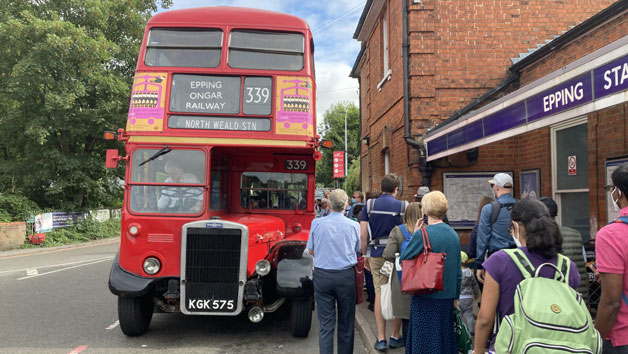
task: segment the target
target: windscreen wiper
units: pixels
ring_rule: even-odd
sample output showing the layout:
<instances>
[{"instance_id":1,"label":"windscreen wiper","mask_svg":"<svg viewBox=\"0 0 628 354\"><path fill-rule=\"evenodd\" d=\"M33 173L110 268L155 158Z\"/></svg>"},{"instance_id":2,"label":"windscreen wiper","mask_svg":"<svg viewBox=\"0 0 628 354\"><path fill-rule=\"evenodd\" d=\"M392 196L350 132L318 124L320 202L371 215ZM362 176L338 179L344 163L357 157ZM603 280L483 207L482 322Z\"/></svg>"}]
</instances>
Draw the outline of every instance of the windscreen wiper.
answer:
<instances>
[{"instance_id":1,"label":"windscreen wiper","mask_svg":"<svg viewBox=\"0 0 628 354\"><path fill-rule=\"evenodd\" d=\"M138 165L139 166L146 164L146 163L155 159L172 151L168 146L165 146L149 158Z\"/></svg>"}]
</instances>

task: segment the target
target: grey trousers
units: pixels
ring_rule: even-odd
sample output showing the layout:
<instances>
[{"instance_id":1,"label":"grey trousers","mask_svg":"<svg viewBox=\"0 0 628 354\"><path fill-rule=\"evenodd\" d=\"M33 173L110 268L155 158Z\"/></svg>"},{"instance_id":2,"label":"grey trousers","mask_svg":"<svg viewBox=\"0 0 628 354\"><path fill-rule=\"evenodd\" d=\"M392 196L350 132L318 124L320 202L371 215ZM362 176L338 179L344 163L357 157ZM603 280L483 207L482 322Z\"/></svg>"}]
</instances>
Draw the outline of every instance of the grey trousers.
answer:
<instances>
[{"instance_id":1,"label":"grey trousers","mask_svg":"<svg viewBox=\"0 0 628 354\"><path fill-rule=\"evenodd\" d=\"M473 316L473 298L465 298L459 300L459 306L461 311L461 315L464 322L471 335L475 334L474 333L475 320Z\"/></svg>"},{"instance_id":2,"label":"grey trousers","mask_svg":"<svg viewBox=\"0 0 628 354\"><path fill-rule=\"evenodd\" d=\"M352 268L341 270L330 270L315 268L313 278L317 312L320 327L319 338L319 349L321 354L334 354L334 336L336 321L338 322L338 354L349 354L353 353L354 341L354 332L356 301L356 283L354 269Z\"/></svg>"}]
</instances>

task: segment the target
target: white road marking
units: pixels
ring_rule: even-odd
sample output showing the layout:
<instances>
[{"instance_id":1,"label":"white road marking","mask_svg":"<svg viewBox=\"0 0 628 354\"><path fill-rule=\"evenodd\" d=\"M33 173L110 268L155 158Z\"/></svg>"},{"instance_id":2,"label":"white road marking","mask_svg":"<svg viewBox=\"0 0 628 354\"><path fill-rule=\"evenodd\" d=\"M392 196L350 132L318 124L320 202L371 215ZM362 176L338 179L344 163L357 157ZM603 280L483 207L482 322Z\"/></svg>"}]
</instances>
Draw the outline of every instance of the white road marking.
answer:
<instances>
[{"instance_id":1,"label":"white road marking","mask_svg":"<svg viewBox=\"0 0 628 354\"><path fill-rule=\"evenodd\" d=\"M78 261L59 264L46 265L37 267L35 268L24 268L4 271L0 271L0 274L7 273L18 272L22 272L26 271L27 272L27 274L30 269L40 269L56 267L71 265L99 260L108 259L112 259L111 256L104 256L106 257L101 257L97 258Z\"/></svg>"},{"instance_id":2,"label":"white road marking","mask_svg":"<svg viewBox=\"0 0 628 354\"><path fill-rule=\"evenodd\" d=\"M38 274L38 270L35 268L29 268L31 269L26 269L26 275L29 276L33 276Z\"/></svg>"},{"instance_id":3,"label":"white road marking","mask_svg":"<svg viewBox=\"0 0 628 354\"><path fill-rule=\"evenodd\" d=\"M111 260L113 259L113 255L112 257L108 257L105 259L95 261L72 266L70 267L63 268L44 273L40 273L36 275L23 277L21 278L15 279L18 280L28 279L44 275L46 275L58 272L75 268L90 265L99 263Z\"/></svg>"},{"instance_id":4,"label":"white road marking","mask_svg":"<svg viewBox=\"0 0 628 354\"><path fill-rule=\"evenodd\" d=\"M117 321L111 325L106 328L106 330L111 330L115 328L119 325L119 320Z\"/></svg>"}]
</instances>

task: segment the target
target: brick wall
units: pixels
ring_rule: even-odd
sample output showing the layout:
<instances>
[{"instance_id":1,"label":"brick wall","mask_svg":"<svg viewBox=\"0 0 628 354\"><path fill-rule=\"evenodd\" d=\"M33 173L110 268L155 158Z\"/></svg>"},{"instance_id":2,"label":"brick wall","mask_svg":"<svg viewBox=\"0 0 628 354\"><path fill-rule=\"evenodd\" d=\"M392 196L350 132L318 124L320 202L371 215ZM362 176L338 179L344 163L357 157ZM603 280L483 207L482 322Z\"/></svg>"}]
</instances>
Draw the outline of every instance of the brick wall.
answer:
<instances>
[{"instance_id":1,"label":"brick wall","mask_svg":"<svg viewBox=\"0 0 628 354\"><path fill-rule=\"evenodd\" d=\"M0 223L0 251L8 250L18 248L25 242L26 232L26 223L22 222L13 222L11 223Z\"/></svg>"},{"instance_id":2,"label":"brick wall","mask_svg":"<svg viewBox=\"0 0 628 354\"><path fill-rule=\"evenodd\" d=\"M424 0L419 4L409 4L409 65L411 134L418 138L426 129L440 122L499 84L506 76L511 63L510 59L565 31L612 4L615 0L549 0L545 1L515 0L468 1L464 0ZM379 188L379 182L383 174L383 160L382 145L378 145L384 125L393 130L394 146L391 153L391 171L403 175L407 190L416 190L422 179L416 168L415 153L403 140L403 116L402 17L401 1L386 0L385 12L389 25L389 66L392 71L391 79L376 87L384 77L381 20L374 28L366 43L366 50L361 68L362 135L370 137L371 145L362 145L362 184L364 189ZM533 166L539 152L535 149L522 158L526 166ZM498 153L493 159L516 159L507 153ZM609 39L627 31L609 31L604 35ZM405 193L401 198L410 200L414 193ZM542 171L544 182L549 172ZM539 76L543 70L537 69Z\"/></svg>"},{"instance_id":3,"label":"brick wall","mask_svg":"<svg viewBox=\"0 0 628 354\"><path fill-rule=\"evenodd\" d=\"M628 140L626 136L628 133L628 104L624 103L588 115L589 171L589 204L591 235L594 236L598 229L605 225L607 220L606 197L603 187L606 183L605 164L607 160L628 155Z\"/></svg>"},{"instance_id":4,"label":"brick wall","mask_svg":"<svg viewBox=\"0 0 628 354\"><path fill-rule=\"evenodd\" d=\"M541 60L534 63L521 70L521 86L526 85L552 72L557 70L582 57L624 36L628 33L628 13L616 17L603 25L584 35L551 52Z\"/></svg>"}]
</instances>

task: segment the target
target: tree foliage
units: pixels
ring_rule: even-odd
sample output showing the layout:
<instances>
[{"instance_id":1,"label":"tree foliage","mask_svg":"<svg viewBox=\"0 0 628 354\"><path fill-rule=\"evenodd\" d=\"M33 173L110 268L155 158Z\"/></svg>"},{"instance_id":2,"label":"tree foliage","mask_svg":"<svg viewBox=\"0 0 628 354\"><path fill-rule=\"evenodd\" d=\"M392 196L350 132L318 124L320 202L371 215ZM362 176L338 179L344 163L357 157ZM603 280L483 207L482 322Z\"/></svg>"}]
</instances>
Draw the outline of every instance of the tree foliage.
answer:
<instances>
[{"instance_id":1,"label":"tree foliage","mask_svg":"<svg viewBox=\"0 0 628 354\"><path fill-rule=\"evenodd\" d=\"M39 211L37 206L35 203L24 196L0 193L0 222L24 221L28 219L31 215L35 214Z\"/></svg>"},{"instance_id":2,"label":"tree foliage","mask_svg":"<svg viewBox=\"0 0 628 354\"><path fill-rule=\"evenodd\" d=\"M104 166L105 149L118 147L115 143L102 141L103 130L114 130L125 125L133 73L145 24L159 4L163 7L171 6L171 0L124 0L118 1L94 0L0 0L0 114L0 191L22 194L38 203L40 207L73 209L111 204L120 196L121 190L118 181L122 171L106 170Z\"/></svg>"},{"instance_id":3,"label":"tree foliage","mask_svg":"<svg viewBox=\"0 0 628 354\"><path fill-rule=\"evenodd\" d=\"M333 141L334 146L332 150L323 148L321 150L322 156L321 160L317 162L317 184L321 184L326 187L333 187L332 156L332 151L344 151L345 137L345 112L347 112L347 163L349 164L360 157L359 115L359 109L355 104L345 102L343 103L337 103L327 110L324 115L321 134L322 139L328 139Z\"/></svg>"},{"instance_id":4,"label":"tree foliage","mask_svg":"<svg viewBox=\"0 0 628 354\"><path fill-rule=\"evenodd\" d=\"M348 172L346 180L346 191L350 196L354 193L352 192L361 190L360 167L360 160L361 159L357 158L352 161L349 168L348 167Z\"/></svg>"}]
</instances>

